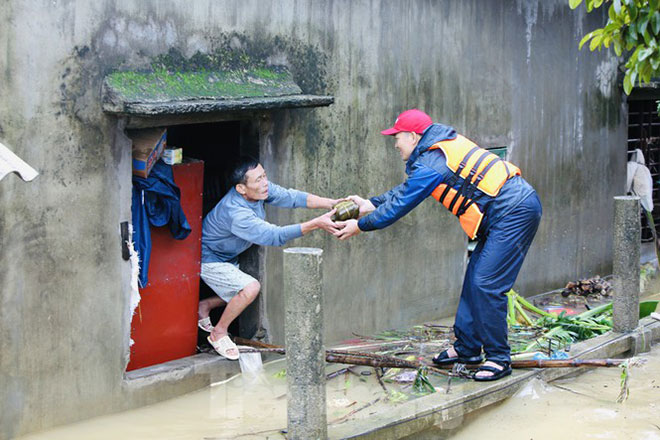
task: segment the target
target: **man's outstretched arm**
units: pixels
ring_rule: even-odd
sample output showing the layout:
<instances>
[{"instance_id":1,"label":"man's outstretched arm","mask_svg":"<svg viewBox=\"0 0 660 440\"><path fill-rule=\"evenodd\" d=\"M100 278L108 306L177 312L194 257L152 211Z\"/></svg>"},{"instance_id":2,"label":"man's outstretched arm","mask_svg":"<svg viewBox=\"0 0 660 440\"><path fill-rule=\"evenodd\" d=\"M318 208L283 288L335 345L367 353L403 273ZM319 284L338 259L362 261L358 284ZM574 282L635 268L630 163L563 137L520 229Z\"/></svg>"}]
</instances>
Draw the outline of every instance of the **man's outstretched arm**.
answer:
<instances>
[{"instance_id":1,"label":"man's outstretched arm","mask_svg":"<svg viewBox=\"0 0 660 440\"><path fill-rule=\"evenodd\" d=\"M332 199L324 197L319 196L309 193L307 196L307 208L313 209L320 208L329 210L342 199Z\"/></svg>"},{"instance_id":2,"label":"man's outstretched arm","mask_svg":"<svg viewBox=\"0 0 660 440\"><path fill-rule=\"evenodd\" d=\"M330 210L337 203L344 199L334 199L323 197L297 190L284 188L272 182L269 182L269 195L265 202L276 206L286 208L299 208L304 207L312 209L320 208Z\"/></svg>"}]
</instances>

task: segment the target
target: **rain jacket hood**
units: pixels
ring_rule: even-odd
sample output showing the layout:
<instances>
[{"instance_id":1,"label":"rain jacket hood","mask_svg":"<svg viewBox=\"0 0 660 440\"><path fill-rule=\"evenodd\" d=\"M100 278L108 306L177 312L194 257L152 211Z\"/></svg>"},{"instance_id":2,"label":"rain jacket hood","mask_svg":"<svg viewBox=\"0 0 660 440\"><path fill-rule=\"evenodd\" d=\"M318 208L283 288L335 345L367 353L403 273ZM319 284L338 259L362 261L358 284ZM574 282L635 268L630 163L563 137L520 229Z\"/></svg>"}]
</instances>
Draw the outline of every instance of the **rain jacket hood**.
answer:
<instances>
[{"instance_id":1,"label":"rain jacket hood","mask_svg":"<svg viewBox=\"0 0 660 440\"><path fill-rule=\"evenodd\" d=\"M452 127L443 125L438 123L434 123L427 128L424 132L421 139L406 163L406 172L409 174L413 163L416 161L419 156L430 148L434 144L441 141L448 140L456 138L457 134L456 130Z\"/></svg>"}]
</instances>

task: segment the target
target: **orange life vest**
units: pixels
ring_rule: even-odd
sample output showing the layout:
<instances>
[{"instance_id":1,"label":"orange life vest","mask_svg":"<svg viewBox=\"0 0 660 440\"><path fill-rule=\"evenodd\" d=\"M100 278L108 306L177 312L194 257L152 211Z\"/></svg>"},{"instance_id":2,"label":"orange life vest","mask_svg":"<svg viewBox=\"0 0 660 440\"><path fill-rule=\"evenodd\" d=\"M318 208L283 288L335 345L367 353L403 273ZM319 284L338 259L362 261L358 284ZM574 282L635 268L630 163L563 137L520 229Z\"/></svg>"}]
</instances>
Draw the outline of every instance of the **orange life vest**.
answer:
<instances>
[{"instance_id":1,"label":"orange life vest","mask_svg":"<svg viewBox=\"0 0 660 440\"><path fill-rule=\"evenodd\" d=\"M460 225L471 240L477 236L484 215L473 197L476 189L491 197L495 197L508 179L521 174L519 168L480 147L461 135L457 135L456 139L441 141L433 145L429 149L441 149L446 157L446 164L454 173L447 183L439 184L431 195L451 212L459 218Z\"/></svg>"}]
</instances>

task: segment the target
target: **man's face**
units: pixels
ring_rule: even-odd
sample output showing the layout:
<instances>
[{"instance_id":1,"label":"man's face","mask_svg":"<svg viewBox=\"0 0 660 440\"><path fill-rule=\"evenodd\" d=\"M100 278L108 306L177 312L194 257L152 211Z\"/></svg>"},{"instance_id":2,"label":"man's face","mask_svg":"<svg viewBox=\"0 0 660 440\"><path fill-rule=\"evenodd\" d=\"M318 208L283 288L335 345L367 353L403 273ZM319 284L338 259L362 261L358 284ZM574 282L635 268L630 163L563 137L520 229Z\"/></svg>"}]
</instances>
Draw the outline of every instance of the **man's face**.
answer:
<instances>
[{"instance_id":1,"label":"man's face","mask_svg":"<svg viewBox=\"0 0 660 440\"><path fill-rule=\"evenodd\" d=\"M418 138L415 133L407 132L400 132L394 135L395 141L395 147L399 152L401 158L404 162L408 160L415 148L418 142Z\"/></svg>"},{"instance_id":2,"label":"man's face","mask_svg":"<svg viewBox=\"0 0 660 440\"><path fill-rule=\"evenodd\" d=\"M268 180L264 169L260 163L257 167L246 172L246 182L237 184L236 189L246 200L251 201L265 200L268 196Z\"/></svg>"}]
</instances>

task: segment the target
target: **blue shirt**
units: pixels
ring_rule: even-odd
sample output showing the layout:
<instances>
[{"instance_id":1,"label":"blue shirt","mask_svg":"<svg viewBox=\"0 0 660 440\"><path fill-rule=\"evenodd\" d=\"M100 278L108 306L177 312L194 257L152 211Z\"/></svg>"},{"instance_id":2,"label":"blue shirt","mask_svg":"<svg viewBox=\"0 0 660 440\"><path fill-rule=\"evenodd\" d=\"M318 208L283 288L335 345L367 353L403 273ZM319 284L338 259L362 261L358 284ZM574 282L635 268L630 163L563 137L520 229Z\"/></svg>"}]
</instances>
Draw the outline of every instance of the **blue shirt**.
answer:
<instances>
[{"instance_id":1,"label":"blue shirt","mask_svg":"<svg viewBox=\"0 0 660 440\"><path fill-rule=\"evenodd\" d=\"M268 199L251 202L247 200L233 188L229 191L205 218L203 222L202 233L202 263L225 262L237 264L237 257L253 244L268 246L281 246L290 240L302 236L301 224L282 226L274 225L265 221L265 213L264 204L268 203L279 207L292 208L307 207L307 193L292 189L286 189L269 181Z\"/></svg>"}]
</instances>

